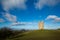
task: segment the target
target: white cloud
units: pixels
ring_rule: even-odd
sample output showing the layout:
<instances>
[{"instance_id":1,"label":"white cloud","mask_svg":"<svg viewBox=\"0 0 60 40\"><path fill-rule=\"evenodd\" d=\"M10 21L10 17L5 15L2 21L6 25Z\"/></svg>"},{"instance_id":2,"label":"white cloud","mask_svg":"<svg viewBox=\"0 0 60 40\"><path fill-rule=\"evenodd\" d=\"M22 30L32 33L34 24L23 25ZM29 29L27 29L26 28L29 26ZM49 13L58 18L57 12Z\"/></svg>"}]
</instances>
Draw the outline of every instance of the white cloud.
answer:
<instances>
[{"instance_id":1,"label":"white cloud","mask_svg":"<svg viewBox=\"0 0 60 40\"><path fill-rule=\"evenodd\" d=\"M10 8L15 7L23 9L27 8L26 7L25 2L27 1L25 0L3 0L2 3L3 7L5 11L8 11Z\"/></svg>"},{"instance_id":2,"label":"white cloud","mask_svg":"<svg viewBox=\"0 0 60 40\"><path fill-rule=\"evenodd\" d=\"M9 13L6 13L2 15L9 21L12 22L16 22L17 21L17 17L16 16Z\"/></svg>"},{"instance_id":3,"label":"white cloud","mask_svg":"<svg viewBox=\"0 0 60 40\"><path fill-rule=\"evenodd\" d=\"M55 15L49 15L46 19L46 20L50 19L54 19L58 17Z\"/></svg>"},{"instance_id":4,"label":"white cloud","mask_svg":"<svg viewBox=\"0 0 60 40\"><path fill-rule=\"evenodd\" d=\"M23 26L27 25L38 24L34 22L14 22L16 23L12 23L11 26L19 26L23 25Z\"/></svg>"},{"instance_id":5,"label":"white cloud","mask_svg":"<svg viewBox=\"0 0 60 40\"><path fill-rule=\"evenodd\" d=\"M60 2L60 0L40 0L36 3L35 4L35 8L41 9L45 6L54 6Z\"/></svg>"},{"instance_id":6,"label":"white cloud","mask_svg":"<svg viewBox=\"0 0 60 40\"><path fill-rule=\"evenodd\" d=\"M26 25L24 23L16 22L14 23L12 23L11 26L17 26Z\"/></svg>"},{"instance_id":7,"label":"white cloud","mask_svg":"<svg viewBox=\"0 0 60 40\"><path fill-rule=\"evenodd\" d=\"M4 22L5 20L1 18L0 17L0 22Z\"/></svg>"},{"instance_id":8,"label":"white cloud","mask_svg":"<svg viewBox=\"0 0 60 40\"><path fill-rule=\"evenodd\" d=\"M53 19L54 22L60 22L60 17L59 17L55 15L50 15L44 20L48 20Z\"/></svg>"},{"instance_id":9,"label":"white cloud","mask_svg":"<svg viewBox=\"0 0 60 40\"><path fill-rule=\"evenodd\" d=\"M58 18L55 19L56 22L60 22L60 17Z\"/></svg>"}]
</instances>

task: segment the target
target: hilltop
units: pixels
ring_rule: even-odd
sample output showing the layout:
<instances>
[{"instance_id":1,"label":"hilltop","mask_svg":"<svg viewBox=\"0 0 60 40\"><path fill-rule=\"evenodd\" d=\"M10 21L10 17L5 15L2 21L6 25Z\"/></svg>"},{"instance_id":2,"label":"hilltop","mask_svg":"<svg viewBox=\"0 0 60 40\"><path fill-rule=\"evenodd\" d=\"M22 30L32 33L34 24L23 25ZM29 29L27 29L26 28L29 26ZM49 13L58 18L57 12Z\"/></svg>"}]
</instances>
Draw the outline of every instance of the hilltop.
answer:
<instances>
[{"instance_id":1,"label":"hilltop","mask_svg":"<svg viewBox=\"0 0 60 40\"><path fill-rule=\"evenodd\" d=\"M25 32L21 34L18 34L14 37L9 38L6 40L60 40L60 30L33 30L31 31ZM21 37L21 35L22 35L22 36Z\"/></svg>"}]
</instances>

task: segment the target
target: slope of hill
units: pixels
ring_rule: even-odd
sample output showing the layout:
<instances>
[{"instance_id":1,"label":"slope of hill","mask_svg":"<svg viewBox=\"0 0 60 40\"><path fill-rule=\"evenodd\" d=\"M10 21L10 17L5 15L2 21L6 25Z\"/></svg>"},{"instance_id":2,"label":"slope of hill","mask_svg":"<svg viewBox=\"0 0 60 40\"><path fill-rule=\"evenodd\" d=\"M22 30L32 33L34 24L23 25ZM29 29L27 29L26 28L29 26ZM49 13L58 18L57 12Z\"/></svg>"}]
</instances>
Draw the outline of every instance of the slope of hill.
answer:
<instances>
[{"instance_id":1,"label":"slope of hill","mask_svg":"<svg viewBox=\"0 0 60 40\"><path fill-rule=\"evenodd\" d=\"M60 30L36 30L32 31L26 32L22 34L17 34L17 36L7 39L8 40L60 40ZM22 35L24 36L21 36Z\"/></svg>"}]
</instances>

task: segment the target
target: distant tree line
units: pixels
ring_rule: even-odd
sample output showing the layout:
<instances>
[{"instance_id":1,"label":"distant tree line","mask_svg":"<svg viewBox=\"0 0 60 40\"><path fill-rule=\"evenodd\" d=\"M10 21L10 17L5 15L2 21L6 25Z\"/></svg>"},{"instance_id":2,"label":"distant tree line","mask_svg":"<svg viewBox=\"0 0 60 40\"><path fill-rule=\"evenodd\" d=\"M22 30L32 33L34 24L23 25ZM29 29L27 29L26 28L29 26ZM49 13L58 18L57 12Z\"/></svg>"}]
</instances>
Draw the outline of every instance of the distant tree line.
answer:
<instances>
[{"instance_id":1,"label":"distant tree line","mask_svg":"<svg viewBox=\"0 0 60 40\"><path fill-rule=\"evenodd\" d=\"M57 29L60 30L60 28Z\"/></svg>"}]
</instances>

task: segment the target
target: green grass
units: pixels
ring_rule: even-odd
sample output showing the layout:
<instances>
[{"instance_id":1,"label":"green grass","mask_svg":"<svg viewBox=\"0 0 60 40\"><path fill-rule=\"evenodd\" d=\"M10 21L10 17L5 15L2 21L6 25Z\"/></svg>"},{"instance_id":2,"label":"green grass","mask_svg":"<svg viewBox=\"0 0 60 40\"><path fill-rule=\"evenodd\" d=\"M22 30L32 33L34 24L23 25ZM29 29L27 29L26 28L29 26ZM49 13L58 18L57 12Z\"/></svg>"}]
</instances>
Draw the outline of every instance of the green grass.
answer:
<instances>
[{"instance_id":1,"label":"green grass","mask_svg":"<svg viewBox=\"0 0 60 40\"><path fill-rule=\"evenodd\" d=\"M8 40L60 40L60 30L36 30L32 31L26 32L22 34L18 34L14 37L6 39ZM22 35L22 36L21 37L21 35Z\"/></svg>"}]
</instances>

